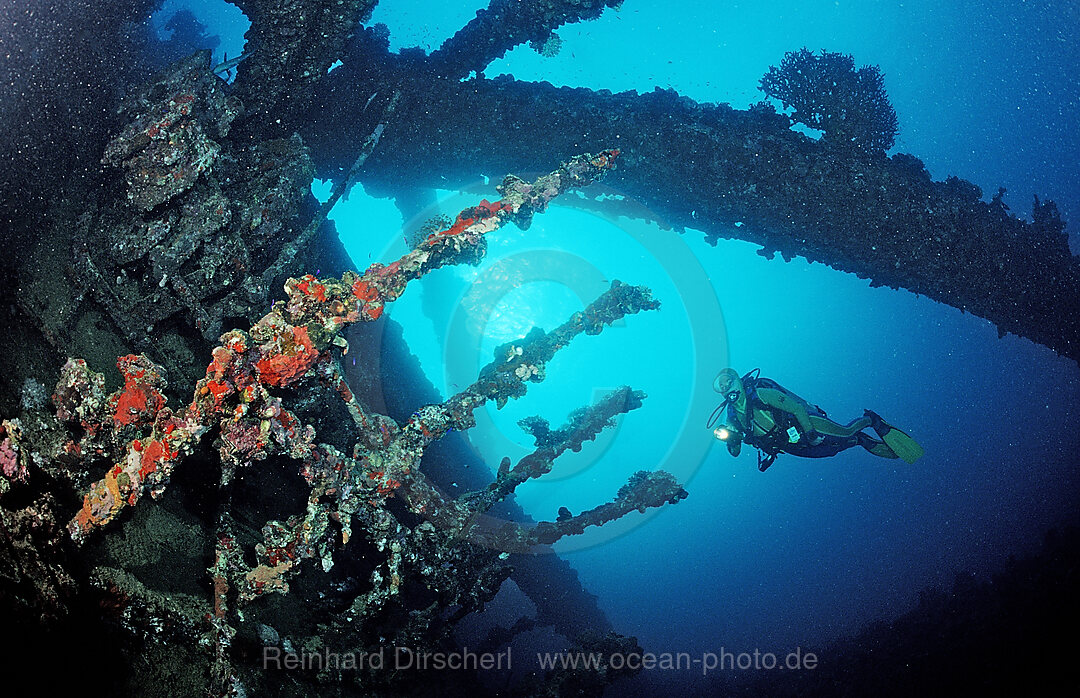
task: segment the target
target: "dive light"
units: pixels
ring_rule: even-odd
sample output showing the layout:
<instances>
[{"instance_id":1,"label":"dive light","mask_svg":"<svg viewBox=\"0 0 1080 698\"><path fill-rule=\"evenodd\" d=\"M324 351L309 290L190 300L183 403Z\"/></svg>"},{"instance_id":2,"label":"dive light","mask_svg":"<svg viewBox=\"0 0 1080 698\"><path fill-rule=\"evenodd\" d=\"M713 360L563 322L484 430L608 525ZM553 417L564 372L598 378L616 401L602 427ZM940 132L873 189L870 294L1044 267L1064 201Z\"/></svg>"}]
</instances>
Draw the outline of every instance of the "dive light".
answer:
<instances>
[{"instance_id":1,"label":"dive light","mask_svg":"<svg viewBox=\"0 0 1080 698\"><path fill-rule=\"evenodd\" d=\"M732 427L724 425L719 427L714 430L714 435L718 440L725 441L736 441L740 439L741 435L739 431Z\"/></svg>"}]
</instances>

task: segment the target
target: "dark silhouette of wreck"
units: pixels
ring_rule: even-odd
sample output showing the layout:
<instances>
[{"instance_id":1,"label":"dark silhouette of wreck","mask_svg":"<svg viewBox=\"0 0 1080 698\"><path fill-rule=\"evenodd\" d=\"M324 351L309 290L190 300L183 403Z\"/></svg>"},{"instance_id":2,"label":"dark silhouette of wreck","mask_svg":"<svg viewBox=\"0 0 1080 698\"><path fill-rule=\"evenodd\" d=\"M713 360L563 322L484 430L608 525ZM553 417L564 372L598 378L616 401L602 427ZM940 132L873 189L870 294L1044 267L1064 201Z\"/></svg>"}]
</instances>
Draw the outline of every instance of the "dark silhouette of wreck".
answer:
<instances>
[{"instance_id":1,"label":"dark silhouette of wreck","mask_svg":"<svg viewBox=\"0 0 1080 698\"><path fill-rule=\"evenodd\" d=\"M442 689L452 695L480 689L474 674L411 675L386 684L386 675L310 670L267 677L255 670L261 646L288 649L288 637L369 649L394 636L446 649L457 614L482 606L508 574L537 607L536 619L491 631L488 647L500 648L518 631L547 626L579 647L629 651L636 643L617 634L568 566L554 555L492 556L446 539L412 548L366 528L325 571L310 563L289 579L289 593L265 595L256 574L246 620L235 614L239 570L319 556L288 544L312 488L280 452L218 489L224 467L214 447L193 442L160 501L133 503L129 514L100 515L110 487L132 487L129 477L81 446L121 455L148 448L123 429L141 429L168 447L163 404L186 405L192 386L225 391L204 368L223 330L256 327L290 276L295 303L319 292L305 274L340 278L352 266L325 214L351 183L410 202L422 188L470 183L490 173L544 172L580 153L622 150L607 182L682 228L701 229L711 241L737 235L787 259L798 255L974 313L1074 360L1080 359L1080 314L1068 311L1080 294L1080 270L1054 203L1035 200L1030 223L1011 216L999 196L984 204L977 186L956 178L934 183L918 158L793 133L788 117L763 104L747 110L695 102L666 89L639 96L483 77L489 63L520 43L544 44L565 23L593 19L620 0L495 0L437 51L391 53L381 28L362 28L375 0L232 0L252 22L234 85L213 75L208 52L195 53L147 82L140 57L156 49L144 22L157 3L107 0L50 6L35 14L7 7L4 37L20 70L2 79L4 293L10 309L0 367L0 414L7 416L0 437L5 486L0 492L0 598L6 618L26 631L6 634L2 657L25 668L51 666L37 685L176 694L230 691L239 681L269 695ZM370 322L350 328L347 341L364 361L342 364L347 381L337 419L323 396L305 393L299 413L336 450L348 447L345 426L371 412L405 425L441 399L413 361L394 322L372 315L366 287L354 287ZM454 511L482 504L540 544L585 523L573 516L533 528L507 496L516 481L542 473L554 456L546 452L491 479L460 435L451 433L424 451L422 470L435 488L454 482L479 493ZM449 589L449 597L372 573L402 554L421 569L443 554L474 587ZM515 683L518 691L599 695L609 678L559 672ZM625 509L679 500L678 483L638 478L615 499ZM587 435L568 428L567 448L641 400L627 388L621 403L583 412ZM422 539L421 520L390 496L379 514ZM87 359L56 398L59 417L47 398L69 356ZM331 204L319 206L308 190L315 175L335 182ZM307 351L298 333L296 344L259 354L277 368L288 351ZM614 288L610 307L647 303ZM74 543L66 525L81 504L85 513ZM358 599L374 600L358 625L349 625ZM377 491L397 489L384 471L372 471ZM501 214L479 201L470 222ZM512 363L523 382L535 378L534 365ZM126 355L122 389L109 368ZM108 408L134 400L130 421ZM346 298L344 287L330 285L328 303ZM48 662L63 647L64 672ZM111 413L115 428L97 431ZM267 423L285 424L280 410Z\"/></svg>"}]
</instances>

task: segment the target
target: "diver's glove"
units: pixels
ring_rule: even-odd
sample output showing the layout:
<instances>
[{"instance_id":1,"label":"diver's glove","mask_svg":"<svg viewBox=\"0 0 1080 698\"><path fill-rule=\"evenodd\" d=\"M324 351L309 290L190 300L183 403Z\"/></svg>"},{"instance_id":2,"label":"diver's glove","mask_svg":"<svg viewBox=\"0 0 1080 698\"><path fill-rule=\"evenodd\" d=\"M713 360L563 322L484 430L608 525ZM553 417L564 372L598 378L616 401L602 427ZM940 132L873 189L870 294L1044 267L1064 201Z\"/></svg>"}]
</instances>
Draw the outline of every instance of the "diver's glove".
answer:
<instances>
[{"instance_id":1,"label":"diver's glove","mask_svg":"<svg viewBox=\"0 0 1080 698\"><path fill-rule=\"evenodd\" d=\"M819 445L824 442L826 436L816 431L811 431L806 436L807 443L811 446L815 446Z\"/></svg>"}]
</instances>

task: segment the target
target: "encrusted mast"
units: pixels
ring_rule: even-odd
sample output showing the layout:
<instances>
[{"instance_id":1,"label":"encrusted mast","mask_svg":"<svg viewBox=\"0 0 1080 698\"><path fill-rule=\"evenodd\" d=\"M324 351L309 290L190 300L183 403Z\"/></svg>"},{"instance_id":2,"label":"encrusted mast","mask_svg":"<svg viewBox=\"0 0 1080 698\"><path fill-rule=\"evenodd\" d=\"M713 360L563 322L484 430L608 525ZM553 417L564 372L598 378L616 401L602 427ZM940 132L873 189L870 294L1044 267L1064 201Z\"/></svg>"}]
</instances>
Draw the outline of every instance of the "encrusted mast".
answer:
<instances>
[{"instance_id":1,"label":"encrusted mast","mask_svg":"<svg viewBox=\"0 0 1080 698\"><path fill-rule=\"evenodd\" d=\"M352 538L356 529L385 549L387 560L372 573L370 590L353 601L352 617L366 617L396 595L409 574L418 575L434 590L456 589L436 565L419 563L427 548L447 552L469 544L494 565L509 552L525 552L632 512L679 501L687 494L669 473L636 473L612 501L584 513L529 527L484 515L525 480L543 475L566 449L578 450L619 415L641 406L644 394L626 387L572 414L568 424L552 432L539 417L527 421L538 448L511 469L507 460L488 489L453 499L443 494L418 468L426 447L450 431L474 427L473 411L492 400L499 406L526 393L526 383L543 381L545 364L579 334L595 334L624 316L659 307L647 289L616 282L589 305L549 333L537 328L523 339L498 348L475 382L443 403L422 407L403 425L363 407L345 382L338 355L349 350L340 333L348 324L379 319L387 303L399 297L409 282L443 265L478 261L485 253L485 235L512 221L523 227L559 193L591 183L613 165L617 149L574 158L531 184L509 175L498 189L503 198L463 210L449 228L432 234L393 264L372 264L361 276L347 271L341 279L306 276L286 282L287 300L280 301L248 331L234 330L223 335L189 405L178 411L166 406L164 372L143 355L127 355L117 361L125 386L106 397L103 378L80 360L68 360L54 396L58 418L78 435L55 446L68 462L90 464L112 456L115 464L86 492L81 509L67 526L72 539L81 544L148 493L156 497L165 490L173 470L207 437L212 437L222 465L211 621L219 686L227 686L232 676L227 649L233 636L229 608L273 591L286 592L303 559L318 558L324 571L333 568L335 553ZM230 488L239 471L274 456L295 460L310 490L303 514L265 523L254 566L247 563L233 529ZM286 407L283 400L326 389L340 398L351 418L356 440L350 454L316 439L315 430ZM403 520L386 505L396 494L416 520ZM458 601L464 613L483 603L485 594L474 591ZM20 448L15 429L7 428L4 448L17 456Z\"/></svg>"},{"instance_id":2,"label":"encrusted mast","mask_svg":"<svg viewBox=\"0 0 1080 698\"><path fill-rule=\"evenodd\" d=\"M384 416L369 414L352 395L330 350L346 346L338 332L348 324L380 318L385 304L399 297L409 282L442 265L479 260L485 249L484 235L512 220L526 228L530 218L565 188L588 185L610 166L619 151L606 151L596 156L579 156L531 184L509 175L499 189L504 198L461 211L451 228L433 234L400 259L388 265L374 264L361 276L348 273L341 279L318 280L311 275L287 281L288 301L281 301L248 332L236 330L224 334L189 406L179 413L164 407L162 372L145 357L125 356L118 362L126 387L108 400L115 428L150 426L145 438L131 439L121 460L86 494L82 509L68 526L74 540L82 540L91 530L111 522L127 506L134 505L145 492L161 493L173 468L207 432L217 427L226 486L236 468L280 451L305 462L305 476L314 479L312 463L332 464L334 471L366 464L367 484L383 496L421 477L414 469L425 446L451 429L471 428L473 410L492 399L500 404L525 392L524 381L541 381L543 364L578 333L594 334L624 315L658 307L645 289L614 282L611 289L552 333L534 332L504 358L486 367L477 382L442 405L425 407L401 428ZM293 387L313 377L339 393L354 418L361 444L350 458L323 444L315 445L313 429L302 425L270 390ZM73 361L66 366L59 393L75 404L63 406L65 415L88 411L88 401L79 401L79 392L101 382L89 376L84 363ZM95 436L108 420L83 421L87 436Z\"/></svg>"}]
</instances>

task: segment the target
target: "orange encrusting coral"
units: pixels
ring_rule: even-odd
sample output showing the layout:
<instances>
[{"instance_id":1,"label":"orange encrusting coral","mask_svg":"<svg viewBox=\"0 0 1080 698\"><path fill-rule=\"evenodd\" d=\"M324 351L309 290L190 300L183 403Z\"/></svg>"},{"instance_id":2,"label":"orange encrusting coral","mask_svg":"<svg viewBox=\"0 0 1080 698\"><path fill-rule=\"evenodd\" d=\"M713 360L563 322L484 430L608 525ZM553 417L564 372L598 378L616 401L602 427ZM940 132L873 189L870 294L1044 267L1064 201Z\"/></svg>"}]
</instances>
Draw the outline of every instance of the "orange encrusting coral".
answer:
<instances>
[{"instance_id":1,"label":"orange encrusting coral","mask_svg":"<svg viewBox=\"0 0 1080 698\"><path fill-rule=\"evenodd\" d=\"M180 455L180 445L190 438L189 432L166 427L163 423L161 431L155 428L152 439L146 441L135 439L130 443L124 462L115 464L106 474L102 480L94 484L84 497L83 506L69 525L71 531L85 531L112 520L124 506L136 503L148 479L161 469L167 473ZM160 416L169 417L167 410L163 410Z\"/></svg>"},{"instance_id":2,"label":"orange encrusting coral","mask_svg":"<svg viewBox=\"0 0 1080 698\"><path fill-rule=\"evenodd\" d=\"M297 287L303 294L311 296L320 302L326 302L327 298L326 293L326 288L323 284L319 283L315 276L308 274L301 278L300 283L297 284Z\"/></svg>"},{"instance_id":3,"label":"orange encrusting coral","mask_svg":"<svg viewBox=\"0 0 1080 698\"><path fill-rule=\"evenodd\" d=\"M128 438L126 455L85 492L82 508L67 526L76 543L115 519L124 507L134 505L144 493L161 494L176 463L189 454L206 433L216 433L224 467L234 468L282 451L303 462L300 472L312 475L321 454L336 462L342 459L328 446L314 444L314 430L296 419L267 388L289 387L333 364L331 349L345 344L337 334L347 324L378 319L387 303L399 297L409 282L442 265L461 262L463 251L483 252L483 237L511 220L523 224L565 188L586 185L611 166L614 150L596 156L579 156L533 184L509 177L499 189L504 198L494 203L485 201L460 213L452 226L389 265L372 264L361 277L349 271L340 279L318 279L311 275L286 281L287 300L280 301L247 332L236 330L224 334L187 408L176 413L167 408L160 389L166 387L159 368L144 356L128 355L118 361L126 383L108 402L111 427L149 428ZM369 448L385 449L397 438L398 426L388 418L364 412L338 374L321 375L345 401ZM97 394L97 379L71 361L70 377L57 389L64 394L66 419L77 419ZM373 473L371 495L388 496L407 482L411 461L403 456ZM257 568L248 576L248 586L262 588L285 582L282 575L293 567L291 560ZM438 435L422 425L423 434L409 453L419 454L425 442ZM306 549L298 557L312 556Z\"/></svg>"},{"instance_id":4,"label":"orange encrusting coral","mask_svg":"<svg viewBox=\"0 0 1080 698\"><path fill-rule=\"evenodd\" d=\"M282 348L271 347L255 365L263 382L278 387L288 385L308 371L315 362L319 355L310 338L306 327L292 327L292 336L283 335L284 340Z\"/></svg>"},{"instance_id":5,"label":"orange encrusting coral","mask_svg":"<svg viewBox=\"0 0 1080 698\"><path fill-rule=\"evenodd\" d=\"M165 399L158 388L164 383L159 374L143 356L127 355L118 359L117 365L124 377L124 389L112 397L111 403L113 407L113 420L117 426L127 426L149 422L164 405Z\"/></svg>"},{"instance_id":6,"label":"orange encrusting coral","mask_svg":"<svg viewBox=\"0 0 1080 698\"><path fill-rule=\"evenodd\" d=\"M433 233L425 239L425 243L430 246L435 244L440 239L457 235L463 232L477 222L494 216L503 211L510 213L514 212L514 205L505 201L489 202L484 198L477 206L467 209L459 213L454 223L444 231Z\"/></svg>"}]
</instances>

